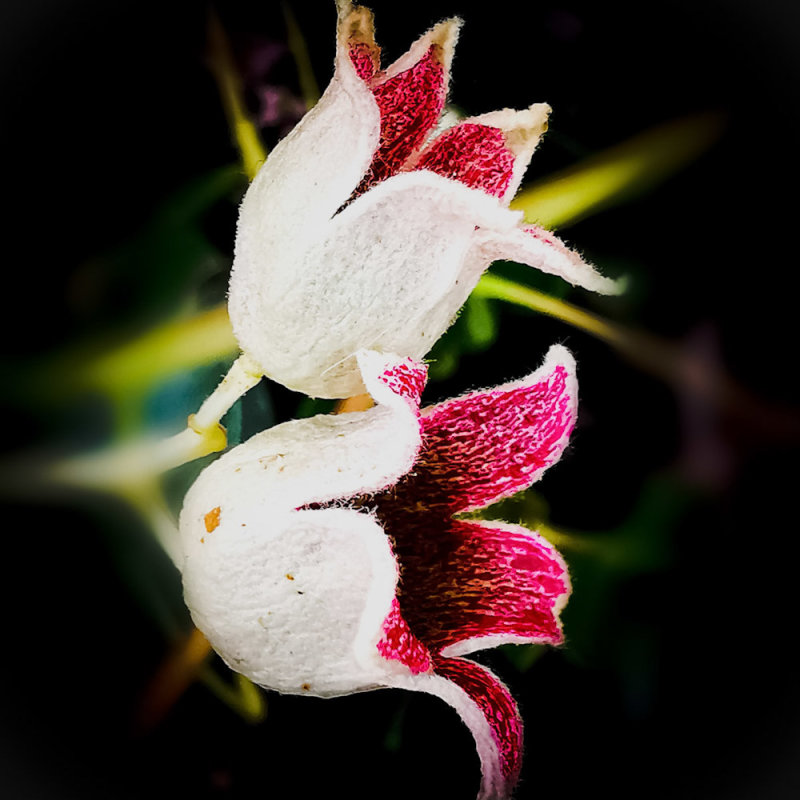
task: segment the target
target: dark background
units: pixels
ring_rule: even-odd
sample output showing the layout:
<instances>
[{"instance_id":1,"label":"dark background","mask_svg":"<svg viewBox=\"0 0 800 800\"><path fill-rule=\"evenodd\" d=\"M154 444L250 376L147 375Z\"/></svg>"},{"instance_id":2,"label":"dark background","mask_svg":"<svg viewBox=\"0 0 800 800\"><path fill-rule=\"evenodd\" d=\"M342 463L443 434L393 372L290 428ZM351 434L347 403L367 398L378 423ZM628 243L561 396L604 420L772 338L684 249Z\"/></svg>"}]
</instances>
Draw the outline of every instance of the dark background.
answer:
<instances>
[{"instance_id":1,"label":"dark background","mask_svg":"<svg viewBox=\"0 0 800 800\"><path fill-rule=\"evenodd\" d=\"M465 357L455 377L430 387L429 400L524 375L553 341L566 342L579 360L582 398L581 422L568 457L540 484L555 524L592 532L621 526L653 481L680 488L681 514L665 509L669 556L655 568L617 578L584 652L548 652L529 671L519 672L498 652L481 657L511 685L526 721L527 751L518 798L598 795L703 800L780 800L800 796L800 697L795 659L797 426L781 409L797 407L795 342L798 102L797 7L777 2L506 2L470 8L456 2L397 3L374 1L378 38L390 60L435 21L456 13L466 18L453 69L452 99L471 113L547 100L554 109L550 130L527 175L537 179L659 123L699 111L722 110L728 122L720 141L698 161L643 197L580 222L562 234L609 270L631 274L631 299L603 300L575 294L575 302L707 354L708 371L721 366L756 399L751 403L702 402L629 364L607 346L554 321L506 310L492 351ZM106 539L142 534L110 503L86 508L18 501L4 512L2 603L4 669L0 693L0 787L8 798L306 798L338 793L355 798L471 798L477 786L478 765L470 737L450 708L433 698L387 691L325 701L270 695L267 721L249 728L201 687L192 687L161 725L145 737L130 734L130 720L140 692L164 655L165 642L120 581ZM115 320L135 317L146 285L133 274L86 282L86 263L138 234L161 201L193 177L237 158L205 59L206 6L201 2L8 2L0 11L5 299L0 351L15 368L77 335L100 335ZM335 17L332 1L294 6L322 87L331 73ZM283 36L280 8L269 1L217 5L234 42L244 47L249 35ZM31 403L15 402L4 420L8 445L47 439L53 425ZM222 250L232 245L234 206L213 215L208 228ZM573 603L591 595L592 562L579 564ZM272 390L277 416L290 415L297 398Z\"/></svg>"}]
</instances>

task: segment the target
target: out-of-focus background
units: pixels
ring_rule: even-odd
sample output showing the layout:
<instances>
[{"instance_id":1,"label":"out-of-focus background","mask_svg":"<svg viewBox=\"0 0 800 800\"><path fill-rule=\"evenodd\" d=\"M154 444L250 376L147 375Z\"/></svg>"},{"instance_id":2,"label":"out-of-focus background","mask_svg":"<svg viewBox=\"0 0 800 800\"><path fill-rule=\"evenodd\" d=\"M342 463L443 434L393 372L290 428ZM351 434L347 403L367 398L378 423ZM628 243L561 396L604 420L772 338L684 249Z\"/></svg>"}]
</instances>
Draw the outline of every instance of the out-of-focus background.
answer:
<instances>
[{"instance_id":1,"label":"out-of-focus background","mask_svg":"<svg viewBox=\"0 0 800 800\"><path fill-rule=\"evenodd\" d=\"M609 154L642 153L640 134L651 131L650 180L633 180L625 195L560 227L558 233L611 275L629 275L631 289L620 299L569 291L566 301L658 338L679 368L667 376L658 352L643 363L567 324L497 300L480 305L437 348L427 402L522 376L537 364L550 344L564 342L578 358L582 406L573 446L530 495L505 507L508 518L536 513L567 535L575 592L565 616L566 646L559 650L504 649L479 655L511 686L526 723L526 759L517 797L645 797L663 800L781 800L800 796L800 685L794 652L797 629L797 446L800 435L796 373L799 11L791 2L507 2L467 6L454 0L398 3L374 0L378 39L389 62L435 21L457 13L465 20L453 68L451 101L466 114L546 100L554 108L549 131L526 176L532 184ZM201 2L12 2L0 10L0 139L4 158L2 372L4 466L0 715L0 793L16 798L310 798L340 793L353 798L471 798L477 790L478 766L471 738L454 713L437 699L388 690L327 701L262 694L259 722L247 721L225 690L234 681L218 661L206 664L216 677L195 680L144 724L140 708L188 624L174 571L131 506L110 495L40 487L26 472L30 453L75 453L157 423L177 428L227 366L225 361L162 379L143 395L71 392L67 356L86 348L85 362L169 320L222 302L243 178L208 54L208 5ZM242 78L249 110L271 147L302 113L302 93L280 3L240 1L214 5ZM289 3L321 88L331 75L335 18L333 1ZM265 381L230 418L237 437L315 408L292 392ZM657 153L692 153L659 174ZM536 286L536 277L502 264L496 272ZM191 474L184 470L169 480L173 505Z\"/></svg>"}]
</instances>

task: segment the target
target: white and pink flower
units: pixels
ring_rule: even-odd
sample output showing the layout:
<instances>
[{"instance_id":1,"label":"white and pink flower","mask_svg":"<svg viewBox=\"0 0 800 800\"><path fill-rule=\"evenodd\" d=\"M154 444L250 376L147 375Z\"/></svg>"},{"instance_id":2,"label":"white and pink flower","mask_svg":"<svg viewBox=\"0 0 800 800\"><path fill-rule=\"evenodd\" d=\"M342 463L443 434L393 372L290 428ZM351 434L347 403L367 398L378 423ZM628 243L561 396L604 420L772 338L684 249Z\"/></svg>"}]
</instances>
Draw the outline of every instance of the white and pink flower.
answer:
<instances>
[{"instance_id":1,"label":"white and pink flower","mask_svg":"<svg viewBox=\"0 0 800 800\"><path fill-rule=\"evenodd\" d=\"M277 146L252 182L241 206L229 295L229 313L241 349L270 377L291 388L319 397L348 397L364 390L354 353L365 348L420 359L448 327L489 263L500 258L519 261L596 292L612 293L618 289L550 233L522 222L522 215L507 208L546 125L550 107L541 103L520 111L506 109L468 118L434 136L448 94L449 68L461 21L453 19L437 24L392 65L382 69L370 10L338 0L338 35L334 77L320 101Z\"/></svg>"},{"instance_id":2,"label":"white and pink flower","mask_svg":"<svg viewBox=\"0 0 800 800\"><path fill-rule=\"evenodd\" d=\"M227 453L205 469L187 495L180 520L185 597L195 623L230 667L261 685L282 692L327 697L382 687L398 687L437 695L456 709L474 736L482 767L481 798L508 798L517 779L522 756L522 724L513 698L497 676L464 655L506 643L561 643L559 614L571 591L566 566L554 548L538 534L518 525L460 517L528 487L562 456L577 416L577 385L573 358L562 346L554 346L541 367L523 380L450 400L420 412L420 396L426 380L425 367L411 359L364 351L356 355L363 381L377 404L366 411L291 421L262 432Z\"/></svg>"}]
</instances>

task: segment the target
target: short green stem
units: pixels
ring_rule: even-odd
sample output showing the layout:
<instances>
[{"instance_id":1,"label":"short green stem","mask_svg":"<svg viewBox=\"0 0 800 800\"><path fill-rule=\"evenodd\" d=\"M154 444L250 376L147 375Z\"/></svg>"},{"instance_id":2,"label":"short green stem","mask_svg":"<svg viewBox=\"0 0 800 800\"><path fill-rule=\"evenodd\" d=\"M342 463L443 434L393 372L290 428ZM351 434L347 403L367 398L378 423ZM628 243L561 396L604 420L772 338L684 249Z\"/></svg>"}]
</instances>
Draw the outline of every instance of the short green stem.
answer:
<instances>
[{"instance_id":1,"label":"short green stem","mask_svg":"<svg viewBox=\"0 0 800 800\"><path fill-rule=\"evenodd\" d=\"M222 450L227 446L227 435L219 421L238 399L261 380L263 374L247 355L242 355L235 360L228 373L196 413L189 416L187 428L177 434L162 440L140 440L59 462L50 469L50 477L64 484L98 490L115 490L123 493L144 485L159 475L183 464Z\"/></svg>"}]
</instances>

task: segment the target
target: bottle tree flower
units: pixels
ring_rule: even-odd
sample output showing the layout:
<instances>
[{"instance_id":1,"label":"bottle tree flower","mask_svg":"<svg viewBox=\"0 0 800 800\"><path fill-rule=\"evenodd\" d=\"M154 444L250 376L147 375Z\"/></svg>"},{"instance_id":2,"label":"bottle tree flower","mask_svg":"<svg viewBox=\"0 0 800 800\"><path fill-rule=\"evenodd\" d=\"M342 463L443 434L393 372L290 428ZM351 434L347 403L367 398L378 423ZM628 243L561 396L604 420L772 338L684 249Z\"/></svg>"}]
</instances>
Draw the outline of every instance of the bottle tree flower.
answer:
<instances>
[{"instance_id":1,"label":"bottle tree flower","mask_svg":"<svg viewBox=\"0 0 800 800\"><path fill-rule=\"evenodd\" d=\"M448 93L449 69L461 21L453 19L437 24L392 65L382 69L370 10L338 0L338 30L334 77L319 102L277 146L251 184L241 205L229 292L229 312L240 347L258 369L282 384L315 397L348 397L364 390L354 354L362 348L421 358L448 327L489 263L499 258L520 261L594 291L609 293L617 288L550 233L522 222L522 215L507 208L546 125L550 107L539 103L521 111L505 109L466 119L434 136Z\"/></svg>"},{"instance_id":2,"label":"bottle tree flower","mask_svg":"<svg viewBox=\"0 0 800 800\"><path fill-rule=\"evenodd\" d=\"M563 452L576 419L577 387L573 358L562 346L554 346L539 369L521 381L455 398L420 412L420 395L426 379L425 367L412 360L365 350L356 355L363 381L377 404L366 411L291 421L262 432L228 452L205 469L187 494L180 520L184 592L194 621L228 665L262 686L282 692L327 697L382 687L397 687L435 694L455 708L474 736L482 767L481 798L507 798L517 781L522 755L522 724L511 694L494 674L464 655L503 643L561 643L559 614L571 590L565 564L553 547L538 534L518 525L460 517L530 486Z\"/></svg>"}]
</instances>

